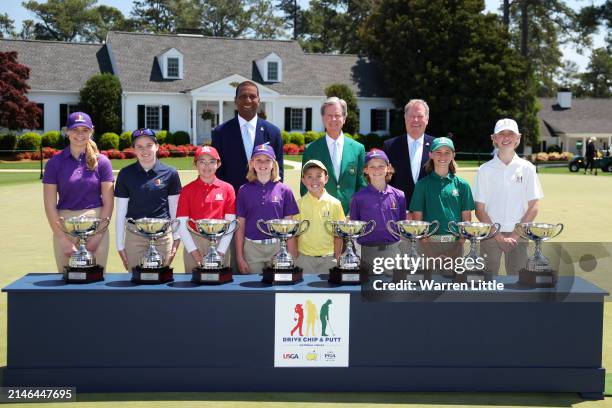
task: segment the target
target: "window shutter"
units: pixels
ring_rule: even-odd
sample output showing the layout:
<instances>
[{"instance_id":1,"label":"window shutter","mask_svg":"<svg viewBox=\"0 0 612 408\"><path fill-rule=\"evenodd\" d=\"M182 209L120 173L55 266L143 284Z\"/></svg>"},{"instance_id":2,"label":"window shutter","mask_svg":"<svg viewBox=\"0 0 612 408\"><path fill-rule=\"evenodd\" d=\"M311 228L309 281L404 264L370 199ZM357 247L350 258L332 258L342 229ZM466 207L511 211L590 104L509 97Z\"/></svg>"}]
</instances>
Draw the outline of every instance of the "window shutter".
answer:
<instances>
[{"instance_id":1,"label":"window shutter","mask_svg":"<svg viewBox=\"0 0 612 408\"><path fill-rule=\"evenodd\" d=\"M284 113L285 119L284 131L290 131L291 125L291 108L289 107L285 107Z\"/></svg>"},{"instance_id":2,"label":"window shutter","mask_svg":"<svg viewBox=\"0 0 612 408\"><path fill-rule=\"evenodd\" d=\"M306 108L306 118L305 131L309 131L312 130L312 108Z\"/></svg>"},{"instance_id":3,"label":"window shutter","mask_svg":"<svg viewBox=\"0 0 612 408\"><path fill-rule=\"evenodd\" d=\"M45 126L44 121L44 104L42 103L38 103L37 106L41 111L41 113L38 119L39 125L38 129L43 130Z\"/></svg>"},{"instance_id":4,"label":"window shutter","mask_svg":"<svg viewBox=\"0 0 612 408\"><path fill-rule=\"evenodd\" d=\"M170 131L169 130L169 105L163 105L162 108L162 130Z\"/></svg>"},{"instance_id":5,"label":"window shutter","mask_svg":"<svg viewBox=\"0 0 612 408\"><path fill-rule=\"evenodd\" d=\"M66 104L60 104L59 111L59 128L62 128L65 124L67 119L68 113L68 105Z\"/></svg>"},{"instance_id":6,"label":"window shutter","mask_svg":"<svg viewBox=\"0 0 612 408\"><path fill-rule=\"evenodd\" d=\"M138 129L144 128L145 126L145 106L143 105L138 105L137 108L137 125Z\"/></svg>"},{"instance_id":7,"label":"window shutter","mask_svg":"<svg viewBox=\"0 0 612 408\"><path fill-rule=\"evenodd\" d=\"M371 121L371 132L374 132L378 130L376 127L376 109L371 109L371 113L370 117Z\"/></svg>"}]
</instances>

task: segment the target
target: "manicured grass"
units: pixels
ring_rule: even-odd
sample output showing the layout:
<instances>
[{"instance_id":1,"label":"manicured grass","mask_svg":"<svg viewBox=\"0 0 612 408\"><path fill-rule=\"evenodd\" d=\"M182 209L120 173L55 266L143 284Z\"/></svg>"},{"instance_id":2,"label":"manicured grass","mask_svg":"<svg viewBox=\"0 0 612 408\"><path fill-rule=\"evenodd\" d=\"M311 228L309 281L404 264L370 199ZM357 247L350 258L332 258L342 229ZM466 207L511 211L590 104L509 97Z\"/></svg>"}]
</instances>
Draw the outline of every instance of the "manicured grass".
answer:
<instances>
[{"instance_id":1,"label":"manicured grass","mask_svg":"<svg viewBox=\"0 0 612 408\"><path fill-rule=\"evenodd\" d=\"M40 176L38 172L16 173L4 173L0 172L0 186L29 183L40 183Z\"/></svg>"}]
</instances>

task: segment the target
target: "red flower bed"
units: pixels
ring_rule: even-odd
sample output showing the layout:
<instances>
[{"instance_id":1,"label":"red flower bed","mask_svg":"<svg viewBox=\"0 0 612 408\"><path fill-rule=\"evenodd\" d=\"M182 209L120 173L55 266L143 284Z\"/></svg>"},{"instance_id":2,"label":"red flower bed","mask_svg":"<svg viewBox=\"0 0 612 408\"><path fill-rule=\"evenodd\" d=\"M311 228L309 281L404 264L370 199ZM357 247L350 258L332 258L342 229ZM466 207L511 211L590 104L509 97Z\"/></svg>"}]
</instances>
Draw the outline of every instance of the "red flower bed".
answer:
<instances>
[{"instance_id":1,"label":"red flower bed","mask_svg":"<svg viewBox=\"0 0 612 408\"><path fill-rule=\"evenodd\" d=\"M296 144L290 143L283 145L283 153L287 155L295 155L299 154L299 148Z\"/></svg>"}]
</instances>

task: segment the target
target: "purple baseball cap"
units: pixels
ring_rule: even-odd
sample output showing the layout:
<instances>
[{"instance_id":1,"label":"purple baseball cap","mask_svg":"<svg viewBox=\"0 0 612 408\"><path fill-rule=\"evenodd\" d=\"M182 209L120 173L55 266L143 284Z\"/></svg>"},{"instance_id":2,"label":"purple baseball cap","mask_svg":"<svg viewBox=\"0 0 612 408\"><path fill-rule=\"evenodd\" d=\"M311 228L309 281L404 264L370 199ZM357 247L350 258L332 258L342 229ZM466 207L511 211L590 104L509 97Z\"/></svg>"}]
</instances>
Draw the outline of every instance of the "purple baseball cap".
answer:
<instances>
[{"instance_id":1,"label":"purple baseball cap","mask_svg":"<svg viewBox=\"0 0 612 408\"><path fill-rule=\"evenodd\" d=\"M139 137L144 136L151 138L155 143L158 143L155 133L152 130L148 129L138 129L134 131L133 130L131 137L132 141L132 145L134 145L135 140Z\"/></svg>"},{"instance_id":2,"label":"purple baseball cap","mask_svg":"<svg viewBox=\"0 0 612 408\"><path fill-rule=\"evenodd\" d=\"M66 123L66 129L73 129L77 127L81 126L85 127L89 129L93 129L92 121L89 115L83 112L72 112L68 117Z\"/></svg>"},{"instance_id":3,"label":"purple baseball cap","mask_svg":"<svg viewBox=\"0 0 612 408\"><path fill-rule=\"evenodd\" d=\"M379 149L372 149L372 150L366 153L365 160L366 165L370 160L375 159L379 159L384 160L388 165L389 161L389 160L385 152Z\"/></svg>"},{"instance_id":4,"label":"purple baseball cap","mask_svg":"<svg viewBox=\"0 0 612 408\"><path fill-rule=\"evenodd\" d=\"M254 147L251 157L252 158L257 155L261 154L266 155L274 160L276 160L276 158L274 150L270 144L269 143L265 143Z\"/></svg>"}]
</instances>

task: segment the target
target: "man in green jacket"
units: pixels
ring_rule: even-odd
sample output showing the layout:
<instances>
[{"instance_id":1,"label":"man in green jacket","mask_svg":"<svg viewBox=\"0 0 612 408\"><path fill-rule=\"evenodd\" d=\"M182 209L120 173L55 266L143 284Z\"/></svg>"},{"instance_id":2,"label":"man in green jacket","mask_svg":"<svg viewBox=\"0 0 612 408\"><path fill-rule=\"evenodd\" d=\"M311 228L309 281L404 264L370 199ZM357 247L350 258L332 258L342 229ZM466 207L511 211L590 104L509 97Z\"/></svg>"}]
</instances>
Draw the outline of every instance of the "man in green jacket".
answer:
<instances>
[{"instance_id":1,"label":"man in green jacket","mask_svg":"<svg viewBox=\"0 0 612 408\"><path fill-rule=\"evenodd\" d=\"M343 135L342 128L347 118L347 105L345 101L336 97L327 98L321 107L322 120L326 130L326 135L308 145L303 155L302 165L312 159L320 160L329 171L329 179L325 187L326 191L341 202L345 213L349 213L349 206L353 193L367 186L363 173L365 154L365 149L363 145ZM300 191L303 196L307 191L306 187L301 183Z\"/></svg>"}]
</instances>

